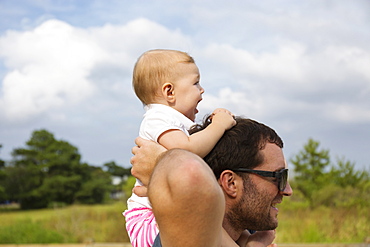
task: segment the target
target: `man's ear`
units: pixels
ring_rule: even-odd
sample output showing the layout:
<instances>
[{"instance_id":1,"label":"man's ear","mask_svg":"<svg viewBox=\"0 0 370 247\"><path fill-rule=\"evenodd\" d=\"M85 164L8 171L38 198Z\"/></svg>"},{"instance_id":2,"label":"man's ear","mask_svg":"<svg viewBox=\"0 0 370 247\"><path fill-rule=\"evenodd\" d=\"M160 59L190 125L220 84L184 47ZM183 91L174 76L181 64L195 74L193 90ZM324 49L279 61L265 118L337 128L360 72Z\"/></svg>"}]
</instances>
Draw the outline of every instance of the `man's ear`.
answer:
<instances>
[{"instance_id":1,"label":"man's ear","mask_svg":"<svg viewBox=\"0 0 370 247\"><path fill-rule=\"evenodd\" d=\"M230 170L224 170L221 174L219 179L218 180L219 183L223 190L228 196L236 198L235 197L237 196L238 186L240 182L240 180L235 173Z\"/></svg>"},{"instance_id":2,"label":"man's ear","mask_svg":"<svg viewBox=\"0 0 370 247\"><path fill-rule=\"evenodd\" d=\"M162 94L164 98L165 98L167 102L172 103L174 102L175 98L174 89L174 85L172 83L168 82L167 82L162 85Z\"/></svg>"}]
</instances>

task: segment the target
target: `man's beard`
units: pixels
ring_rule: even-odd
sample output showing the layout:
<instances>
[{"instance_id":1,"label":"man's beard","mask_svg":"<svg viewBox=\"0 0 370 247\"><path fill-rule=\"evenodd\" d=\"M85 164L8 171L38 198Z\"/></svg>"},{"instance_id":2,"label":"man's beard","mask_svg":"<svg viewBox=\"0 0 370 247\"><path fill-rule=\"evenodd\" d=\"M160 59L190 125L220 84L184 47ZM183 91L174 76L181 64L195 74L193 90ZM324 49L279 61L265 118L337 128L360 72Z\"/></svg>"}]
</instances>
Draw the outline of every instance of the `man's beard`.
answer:
<instances>
[{"instance_id":1,"label":"man's beard","mask_svg":"<svg viewBox=\"0 0 370 247\"><path fill-rule=\"evenodd\" d=\"M244 193L239 201L224 215L234 229L240 231L247 229L252 230L274 230L277 226L277 220L273 218L270 214L271 205L271 201L265 191L258 193L256 186L248 179L244 179L243 192Z\"/></svg>"}]
</instances>

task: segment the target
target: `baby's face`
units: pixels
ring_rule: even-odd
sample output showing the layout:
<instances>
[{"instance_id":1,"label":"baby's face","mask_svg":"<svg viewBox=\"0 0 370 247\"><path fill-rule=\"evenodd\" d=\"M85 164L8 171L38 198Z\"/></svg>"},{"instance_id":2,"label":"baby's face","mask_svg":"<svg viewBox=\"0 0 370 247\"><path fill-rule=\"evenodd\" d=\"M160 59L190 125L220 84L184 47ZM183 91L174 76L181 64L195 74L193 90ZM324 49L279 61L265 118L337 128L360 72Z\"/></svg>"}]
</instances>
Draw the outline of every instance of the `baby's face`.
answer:
<instances>
[{"instance_id":1,"label":"baby's face","mask_svg":"<svg viewBox=\"0 0 370 247\"><path fill-rule=\"evenodd\" d=\"M173 108L177 110L193 121L195 120L195 116L198 112L197 107L198 103L202 100L202 94L204 93L204 89L200 85L200 75L198 67L193 63L179 63L177 65L178 75L174 82L174 93L176 101Z\"/></svg>"}]
</instances>

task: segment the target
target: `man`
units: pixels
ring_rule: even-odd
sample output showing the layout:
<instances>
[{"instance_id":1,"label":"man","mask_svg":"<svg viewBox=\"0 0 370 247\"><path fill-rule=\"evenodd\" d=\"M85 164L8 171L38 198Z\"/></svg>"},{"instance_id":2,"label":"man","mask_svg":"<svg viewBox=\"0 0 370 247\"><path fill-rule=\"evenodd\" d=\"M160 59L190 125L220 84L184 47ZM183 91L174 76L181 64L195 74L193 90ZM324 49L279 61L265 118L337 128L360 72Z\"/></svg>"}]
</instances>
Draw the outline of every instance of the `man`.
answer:
<instances>
[{"instance_id":1,"label":"man","mask_svg":"<svg viewBox=\"0 0 370 247\"><path fill-rule=\"evenodd\" d=\"M283 196L292 196L292 190L287 179L287 167L282 150L283 142L273 129L250 119L236 118L237 125L226 132L215 147L204 159L208 166L197 156L184 150L170 150L161 155L151 177L148 193L160 231L160 239L163 246L236 246L235 241L241 246L256 246L254 244L271 243L271 232L259 232L243 238L246 229L262 231L275 229L278 225L276 204L281 203ZM151 163L155 152L163 152L160 147L148 143L141 139L137 139L138 147L134 147L132 151L135 156L130 160L133 165L132 174L146 184L151 171ZM204 124L198 130L205 128L210 122L206 120ZM155 148L149 152L145 153L145 150Z\"/></svg>"}]
</instances>

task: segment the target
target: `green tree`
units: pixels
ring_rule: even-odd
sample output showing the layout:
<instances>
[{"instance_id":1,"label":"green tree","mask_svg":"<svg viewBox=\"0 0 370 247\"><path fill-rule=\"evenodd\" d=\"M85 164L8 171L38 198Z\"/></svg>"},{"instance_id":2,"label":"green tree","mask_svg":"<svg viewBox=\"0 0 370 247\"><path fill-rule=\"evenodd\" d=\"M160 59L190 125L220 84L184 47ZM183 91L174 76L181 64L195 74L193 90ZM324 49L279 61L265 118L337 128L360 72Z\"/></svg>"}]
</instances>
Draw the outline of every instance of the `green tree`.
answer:
<instances>
[{"instance_id":1,"label":"green tree","mask_svg":"<svg viewBox=\"0 0 370 247\"><path fill-rule=\"evenodd\" d=\"M335 206L351 206L355 205L366 206L370 206L370 173L365 170L355 170L355 163L342 158L338 159L337 164L333 165L329 173L330 179L331 182L340 189L336 195L335 202Z\"/></svg>"},{"instance_id":2,"label":"green tree","mask_svg":"<svg viewBox=\"0 0 370 247\"><path fill-rule=\"evenodd\" d=\"M129 176L122 184L122 190L124 194L126 200L127 199L132 195L132 190L135 184L136 180L137 179L133 176Z\"/></svg>"},{"instance_id":3,"label":"green tree","mask_svg":"<svg viewBox=\"0 0 370 247\"><path fill-rule=\"evenodd\" d=\"M0 160L0 169L3 169L5 167L5 163L1 158ZM0 144L0 151L2 147L2 144Z\"/></svg>"},{"instance_id":4,"label":"green tree","mask_svg":"<svg viewBox=\"0 0 370 247\"><path fill-rule=\"evenodd\" d=\"M91 178L87 182L83 184L81 190L76 194L76 198L79 202L87 204L92 204L103 203L106 198L113 188L111 177L109 173L105 172L99 167L90 167L90 174Z\"/></svg>"},{"instance_id":5,"label":"green tree","mask_svg":"<svg viewBox=\"0 0 370 247\"><path fill-rule=\"evenodd\" d=\"M8 200L14 201L23 202L23 205L26 205L33 201L38 205L41 204L43 205L42 201L45 199L41 197L37 197L37 193L33 190L41 186L42 180L42 175L38 168L34 166L9 166L5 168L6 177L4 181L5 189L8 196ZM39 208L41 206L35 206L35 208ZM31 198L35 198L32 201ZM26 201L22 201L23 198Z\"/></svg>"},{"instance_id":6,"label":"green tree","mask_svg":"<svg viewBox=\"0 0 370 247\"><path fill-rule=\"evenodd\" d=\"M296 189L299 189L307 200L312 204L312 197L313 193L323 187L327 181L327 176L325 170L330 163L329 150L319 150L319 142L309 139L307 143L304 146L302 151L301 151L290 160L294 165L295 179L295 183Z\"/></svg>"},{"instance_id":7,"label":"green tree","mask_svg":"<svg viewBox=\"0 0 370 247\"><path fill-rule=\"evenodd\" d=\"M125 176L129 176L131 175L130 168L124 168L120 166L119 166L113 161L107 163L106 164L105 162L104 167L106 167L108 173L109 173L113 176L117 176L121 178L122 180Z\"/></svg>"},{"instance_id":8,"label":"green tree","mask_svg":"<svg viewBox=\"0 0 370 247\"><path fill-rule=\"evenodd\" d=\"M17 196L22 208L41 208L45 207L51 202L63 202L69 204L73 202L75 193L80 189L83 180L83 176L80 158L77 148L64 141L59 141L55 139L53 134L45 130L33 131L30 140L26 142L27 148L20 148L13 150L12 154L14 159L14 165L15 173L20 172L28 175L32 173L32 179L23 177L24 182L20 182L19 190L14 192ZM25 184L28 186L21 186Z\"/></svg>"},{"instance_id":9,"label":"green tree","mask_svg":"<svg viewBox=\"0 0 370 247\"><path fill-rule=\"evenodd\" d=\"M66 204L71 204L76 200L78 192L84 189L85 184L93 183L95 171L88 164L79 162L81 158L77 148L65 141L55 139L53 134L45 130L33 131L31 138L26 143L27 147L15 149L12 153L13 157L12 163L6 170L7 176L6 183L6 190L12 197L11 199L19 201L22 209L43 208L54 202ZM107 185L103 186L101 180L97 179L104 190L111 182L107 180L103 180ZM95 199L95 202L101 201Z\"/></svg>"},{"instance_id":10,"label":"green tree","mask_svg":"<svg viewBox=\"0 0 370 247\"><path fill-rule=\"evenodd\" d=\"M358 187L363 181L368 180L369 180L369 173L364 170L363 171L355 170L355 163L350 161L345 160L345 158L342 158L337 160L337 166L333 166L330 172L330 176L333 178L333 182L341 187L347 187L349 186L354 187Z\"/></svg>"},{"instance_id":11,"label":"green tree","mask_svg":"<svg viewBox=\"0 0 370 247\"><path fill-rule=\"evenodd\" d=\"M4 201L8 198L7 197L5 190L4 183L6 177L5 168L5 163L1 158L0 161L0 202ZM0 151L2 147L2 146L0 143Z\"/></svg>"},{"instance_id":12,"label":"green tree","mask_svg":"<svg viewBox=\"0 0 370 247\"><path fill-rule=\"evenodd\" d=\"M368 171L359 171L355 170L355 163L347 161L343 158L338 160L336 165L330 163L329 150L323 149L319 150L319 142L309 138L307 145L306 143L302 150L290 160L294 165L295 176L292 184L295 189L299 191L312 207L323 205L333 207L347 207L356 205L365 206L370 206L370 176Z\"/></svg>"},{"instance_id":13,"label":"green tree","mask_svg":"<svg viewBox=\"0 0 370 247\"><path fill-rule=\"evenodd\" d=\"M113 196L116 195L121 195L122 192L125 193L122 188L122 186L127 180L131 174L131 169L129 168L124 168L120 166L119 166L113 161L110 162L106 163L105 162L104 166L106 169L107 173L111 174L114 177L118 177L120 178L119 183L117 183L112 187L112 191L111 191Z\"/></svg>"}]
</instances>

